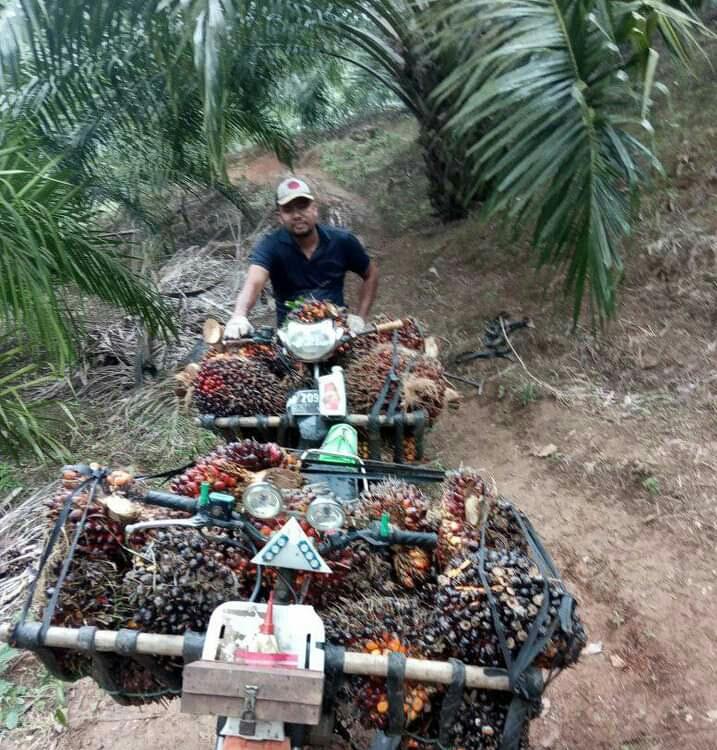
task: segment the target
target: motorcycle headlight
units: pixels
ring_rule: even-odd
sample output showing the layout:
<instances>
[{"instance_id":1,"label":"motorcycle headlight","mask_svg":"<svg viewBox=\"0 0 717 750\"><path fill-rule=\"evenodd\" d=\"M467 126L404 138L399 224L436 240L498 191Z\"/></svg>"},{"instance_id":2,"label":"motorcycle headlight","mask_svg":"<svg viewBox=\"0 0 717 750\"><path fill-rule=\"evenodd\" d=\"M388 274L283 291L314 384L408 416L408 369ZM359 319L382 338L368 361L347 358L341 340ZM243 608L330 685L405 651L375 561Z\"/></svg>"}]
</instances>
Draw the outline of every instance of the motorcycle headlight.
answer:
<instances>
[{"instance_id":1,"label":"motorcycle headlight","mask_svg":"<svg viewBox=\"0 0 717 750\"><path fill-rule=\"evenodd\" d=\"M267 519L272 518L279 514L283 509L283 498L280 490L269 482L261 481L250 484L243 493L243 505L246 512L255 517L261 519Z\"/></svg>"},{"instance_id":2,"label":"motorcycle headlight","mask_svg":"<svg viewBox=\"0 0 717 750\"><path fill-rule=\"evenodd\" d=\"M318 361L332 353L336 344L337 334L332 320L326 320L318 323L306 324L293 321L289 322L284 339L286 347L292 355L303 361Z\"/></svg>"},{"instance_id":3,"label":"motorcycle headlight","mask_svg":"<svg viewBox=\"0 0 717 750\"><path fill-rule=\"evenodd\" d=\"M339 502L331 498L323 498L319 497L312 501L306 512L306 518L312 527L319 531L329 531L341 528L345 522L345 513Z\"/></svg>"}]
</instances>

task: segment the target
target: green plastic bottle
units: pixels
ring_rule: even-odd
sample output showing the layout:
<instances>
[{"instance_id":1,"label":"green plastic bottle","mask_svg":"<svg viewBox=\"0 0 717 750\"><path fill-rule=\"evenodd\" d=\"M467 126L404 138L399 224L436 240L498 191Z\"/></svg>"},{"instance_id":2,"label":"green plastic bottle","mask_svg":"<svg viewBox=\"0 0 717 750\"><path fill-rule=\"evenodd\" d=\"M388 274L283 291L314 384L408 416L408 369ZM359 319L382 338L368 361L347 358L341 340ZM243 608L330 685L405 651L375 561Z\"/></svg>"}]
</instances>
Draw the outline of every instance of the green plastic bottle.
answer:
<instances>
[{"instance_id":1,"label":"green plastic bottle","mask_svg":"<svg viewBox=\"0 0 717 750\"><path fill-rule=\"evenodd\" d=\"M209 505L210 485L209 481L202 481L200 487L200 494L198 504L199 509L205 508Z\"/></svg>"}]
</instances>

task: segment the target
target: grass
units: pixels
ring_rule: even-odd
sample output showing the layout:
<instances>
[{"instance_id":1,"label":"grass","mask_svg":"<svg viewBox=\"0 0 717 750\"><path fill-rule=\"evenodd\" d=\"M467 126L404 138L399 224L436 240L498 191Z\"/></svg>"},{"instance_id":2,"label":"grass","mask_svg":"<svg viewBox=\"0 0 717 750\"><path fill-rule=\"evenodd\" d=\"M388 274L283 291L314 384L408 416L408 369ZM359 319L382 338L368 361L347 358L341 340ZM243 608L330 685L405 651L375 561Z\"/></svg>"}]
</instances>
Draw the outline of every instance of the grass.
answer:
<instances>
[{"instance_id":1,"label":"grass","mask_svg":"<svg viewBox=\"0 0 717 750\"><path fill-rule=\"evenodd\" d=\"M11 731L24 730L35 731L51 717L52 721L64 726L68 725L65 712L66 699L63 683L43 669L39 675L34 670L20 669L19 663L23 653L4 645L0 649L0 740Z\"/></svg>"},{"instance_id":2,"label":"grass","mask_svg":"<svg viewBox=\"0 0 717 750\"><path fill-rule=\"evenodd\" d=\"M20 486L17 476L17 468L6 462L0 462L0 495L8 493Z\"/></svg>"},{"instance_id":3,"label":"grass","mask_svg":"<svg viewBox=\"0 0 717 750\"><path fill-rule=\"evenodd\" d=\"M417 141L418 130L415 121L408 117L398 120L378 121L375 127L358 130L360 140L356 140L356 135L330 141L321 145L321 167L345 188L369 198L373 209L378 213L382 222L389 231L398 234L425 221L432 214L427 195L427 182L423 169L423 161Z\"/></svg>"}]
</instances>

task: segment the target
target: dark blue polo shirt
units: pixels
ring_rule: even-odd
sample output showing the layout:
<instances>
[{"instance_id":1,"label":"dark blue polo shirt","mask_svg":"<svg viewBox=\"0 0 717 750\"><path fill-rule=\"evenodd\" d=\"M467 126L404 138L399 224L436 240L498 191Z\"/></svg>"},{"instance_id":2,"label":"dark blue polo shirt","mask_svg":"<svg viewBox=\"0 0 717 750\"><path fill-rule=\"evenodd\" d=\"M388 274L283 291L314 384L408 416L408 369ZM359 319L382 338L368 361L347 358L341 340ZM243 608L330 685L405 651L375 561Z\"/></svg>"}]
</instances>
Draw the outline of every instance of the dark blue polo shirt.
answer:
<instances>
[{"instance_id":1,"label":"dark blue polo shirt","mask_svg":"<svg viewBox=\"0 0 717 750\"><path fill-rule=\"evenodd\" d=\"M311 258L307 258L285 227L263 238L252 251L250 262L268 270L276 302L278 323L282 322L288 312L285 303L299 298L312 296L317 299L329 301L344 306L344 275L349 271L365 276L370 260L364 248L357 238L348 231L325 225L317 225L320 241Z\"/></svg>"}]
</instances>

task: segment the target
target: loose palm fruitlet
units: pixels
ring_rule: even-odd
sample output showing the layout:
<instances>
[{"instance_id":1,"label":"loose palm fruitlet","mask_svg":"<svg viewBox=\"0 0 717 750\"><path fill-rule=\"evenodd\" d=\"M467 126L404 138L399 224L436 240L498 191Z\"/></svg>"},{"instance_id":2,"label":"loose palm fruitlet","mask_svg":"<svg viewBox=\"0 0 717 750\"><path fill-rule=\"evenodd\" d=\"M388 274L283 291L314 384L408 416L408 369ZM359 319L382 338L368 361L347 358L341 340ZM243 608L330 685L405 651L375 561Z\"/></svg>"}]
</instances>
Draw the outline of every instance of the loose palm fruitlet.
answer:
<instances>
[{"instance_id":1,"label":"loose palm fruitlet","mask_svg":"<svg viewBox=\"0 0 717 750\"><path fill-rule=\"evenodd\" d=\"M134 559L133 569L125 575L122 585L123 598L126 602L127 626L154 633L183 634L186 630L205 631L212 611L221 603L235 599L246 599L250 595L254 580L253 570L248 566L243 570L221 544L207 540L197 531L178 528L155 532L155 537ZM233 567L228 564L228 557Z\"/></svg>"},{"instance_id":2,"label":"loose palm fruitlet","mask_svg":"<svg viewBox=\"0 0 717 750\"><path fill-rule=\"evenodd\" d=\"M289 461L287 454L275 443L260 443L253 439L245 439L218 447L211 453L197 460L196 465L172 481L171 492L192 497L198 497L200 493L201 483L208 480L213 491L233 493L238 499L247 485L253 478L252 473L276 467L286 466Z\"/></svg>"},{"instance_id":3,"label":"loose palm fruitlet","mask_svg":"<svg viewBox=\"0 0 717 750\"><path fill-rule=\"evenodd\" d=\"M250 416L282 413L292 384L290 377L281 378L273 372L259 359L247 358L233 354L219 354L204 361L195 381L193 396L193 402L200 413L218 416Z\"/></svg>"}]
</instances>

